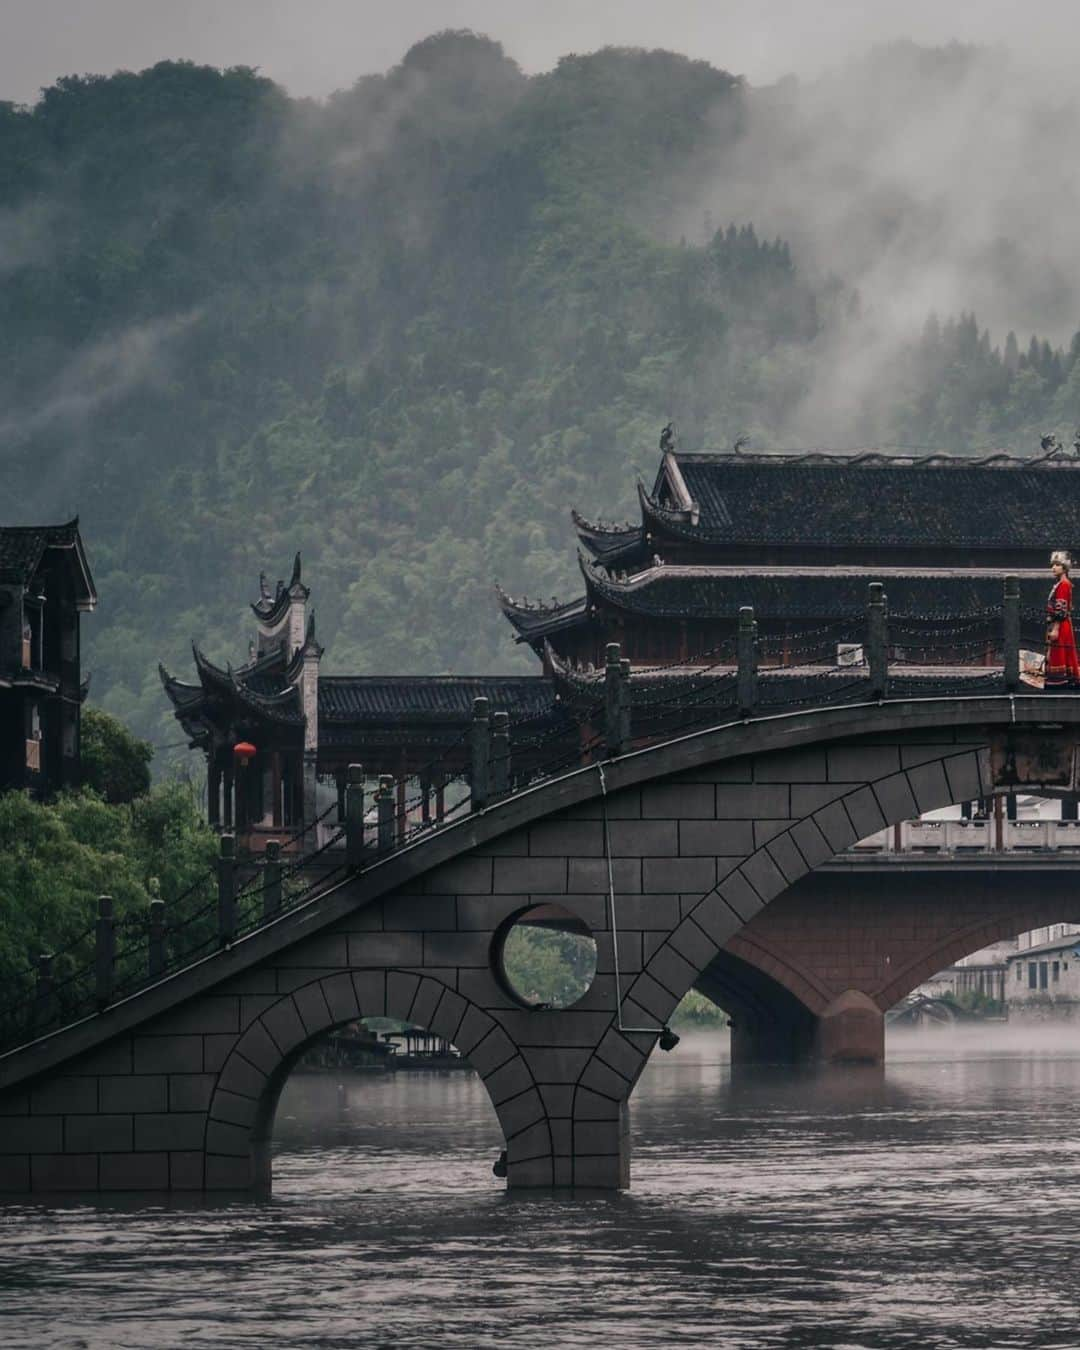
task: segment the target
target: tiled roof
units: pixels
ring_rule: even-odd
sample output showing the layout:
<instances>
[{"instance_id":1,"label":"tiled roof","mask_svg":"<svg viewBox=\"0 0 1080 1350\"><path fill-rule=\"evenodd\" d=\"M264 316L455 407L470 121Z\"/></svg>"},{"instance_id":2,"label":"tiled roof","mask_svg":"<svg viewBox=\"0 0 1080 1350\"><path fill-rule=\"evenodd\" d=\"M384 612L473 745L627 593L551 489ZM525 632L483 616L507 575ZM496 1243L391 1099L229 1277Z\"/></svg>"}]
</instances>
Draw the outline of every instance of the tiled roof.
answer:
<instances>
[{"instance_id":1,"label":"tiled roof","mask_svg":"<svg viewBox=\"0 0 1080 1350\"><path fill-rule=\"evenodd\" d=\"M465 719L471 715L474 697L488 697L491 712L506 711L515 717L534 715L550 710L554 702L553 683L545 676L428 676L384 677L322 676L318 685L320 721L380 721L397 718Z\"/></svg>"},{"instance_id":2,"label":"tiled roof","mask_svg":"<svg viewBox=\"0 0 1080 1350\"><path fill-rule=\"evenodd\" d=\"M699 514L695 525L687 513L660 509L652 497L653 512L666 529L689 538L740 544L788 546L930 546L1051 550L1080 544L1080 461L1058 457L1022 458L1002 454L977 459L939 455L916 457L868 453L860 455L676 455L678 468Z\"/></svg>"},{"instance_id":3,"label":"tiled roof","mask_svg":"<svg viewBox=\"0 0 1080 1350\"><path fill-rule=\"evenodd\" d=\"M496 585L499 601L505 615L521 637L531 640L573 625L585 615L586 601L584 595L566 603L556 601L551 604L540 602L531 603L526 600L516 600Z\"/></svg>"},{"instance_id":4,"label":"tiled roof","mask_svg":"<svg viewBox=\"0 0 1080 1350\"><path fill-rule=\"evenodd\" d=\"M582 543L596 559L607 563L631 556L639 550L644 540L643 527L629 524L617 525L590 522L573 509L571 515L576 530Z\"/></svg>"},{"instance_id":5,"label":"tiled roof","mask_svg":"<svg viewBox=\"0 0 1080 1350\"><path fill-rule=\"evenodd\" d=\"M827 617L860 619L865 614L869 582L880 581L885 585L889 617L914 621L939 619L1001 609L1003 590L1002 574L955 571L893 573L839 569L752 571L703 567L657 567L627 581L612 579L603 570L585 565L584 570L590 592L616 608L648 615L677 618L736 617L740 606L753 605L756 617L769 619ZM1021 575L1020 582L1022 610L1043 609L1053 578L1037 575Z\"/></svg>"},{"instance_id":6,"label":"tiled roof","mask_svg":"<svg viewBox=\"0 0 1080 1350\"><path fill-rule=\"evenodd\" d=\"M52 547L74 549L77 555L83 583L81 600L91 607L96 601L96 595L79 534L78 518L63 524L48 526L0 526L0 581L21 585L29 582L39 566L46 550Z\"/></svg>"},{"instance_id":7,"label":"tiled roof","mask_svg":"<svg viewBox=\"0 0 1080 1350\"><path fill-rule=\"evenodd\" d=\"M1065 935L1055 940L1019 950L1008 955L1005 959L1006 963L1025 960L1029 956L1039 954L1048 954L1055 951L1070 950L1080 947L1080 932Z\"/></svg>"}]
</instances>

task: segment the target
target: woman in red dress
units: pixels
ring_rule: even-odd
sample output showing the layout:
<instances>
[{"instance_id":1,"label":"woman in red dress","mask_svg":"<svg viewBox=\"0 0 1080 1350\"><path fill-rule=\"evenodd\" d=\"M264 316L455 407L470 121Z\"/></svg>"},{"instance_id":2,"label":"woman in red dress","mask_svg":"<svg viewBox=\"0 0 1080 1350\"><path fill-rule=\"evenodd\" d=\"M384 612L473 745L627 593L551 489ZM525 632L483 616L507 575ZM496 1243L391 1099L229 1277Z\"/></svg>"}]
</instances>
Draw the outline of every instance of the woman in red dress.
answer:
<instances>
[{"instance_id":1,"label":"woman in red dress","mask_svg":"<svg viewBox=\"0 0 1080 1350\"><path fill-rule=\"evenodd\" d=\"M1056 580L1048 599L1047 610L1045 688L1058 688L1080 685L1080 667L1072 619L1072 605L1073 589L1069 574L1072 559L1065 551L1055 551L1051 558L1051 568Z\"/></svg>"}]
</instances>

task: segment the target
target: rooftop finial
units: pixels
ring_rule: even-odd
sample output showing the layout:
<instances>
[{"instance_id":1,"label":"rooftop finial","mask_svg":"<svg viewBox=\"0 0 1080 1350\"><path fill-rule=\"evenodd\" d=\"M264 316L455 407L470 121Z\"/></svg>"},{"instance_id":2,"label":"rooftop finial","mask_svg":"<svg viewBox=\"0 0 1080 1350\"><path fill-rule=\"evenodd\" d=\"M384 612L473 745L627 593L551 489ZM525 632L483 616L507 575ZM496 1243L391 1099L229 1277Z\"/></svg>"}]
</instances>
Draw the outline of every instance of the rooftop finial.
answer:
<instances>
[{"instance_id":1,"label":"rooftop finial","mask_svg":"<svg viewBox=\"0 0 1080 1350\"><path fill-rule=\"evenodd\" d=\"M301 580L301 555L299 551L295 555L290 584L290 588L299 584Z\"/></svg>"},{"instance_id":2,"label":"rooftop finial","mask_svg":"<svg viewBox=\"0 0 1080 1350\"><path fill-rule=\"evenodd\" d=\"M673 451L675 447L675 439L676 435L673 421L664 426L661 432L659 442L659 448L661 452L665 454Z\"/></svg>"},{"instance_id":3,"label":"rooftop finial","mask_svg":"<svg viewBox=\"0 0 1080 1350\"><path fill-rule=\"evenodd\" d=\"M732 448L735 455L740 455L743 449L747 447L749 443L749 436L744 433L739 435L734 442Z\"/></svg>"}]
</instances>

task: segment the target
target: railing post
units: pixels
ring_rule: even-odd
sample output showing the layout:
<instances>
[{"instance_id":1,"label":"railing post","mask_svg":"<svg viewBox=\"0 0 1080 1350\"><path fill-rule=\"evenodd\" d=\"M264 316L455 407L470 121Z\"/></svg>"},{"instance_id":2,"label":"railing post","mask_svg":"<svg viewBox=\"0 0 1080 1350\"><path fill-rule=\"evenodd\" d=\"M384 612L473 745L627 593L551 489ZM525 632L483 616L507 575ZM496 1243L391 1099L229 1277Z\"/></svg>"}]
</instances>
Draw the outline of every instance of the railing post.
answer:
<instances>
[{"instance_id":1,"label":"railing post","mask_svg":"<svg viewBox=\"0 0 1080 1350\"><path fill-rule=\"evenodd\" d=\"M364 774L362 765L351 763L348 767L345 794L346 863L351 867L358 867L362 864L364 848Z\"/></svg>"},{"instance_id":2,"label":"railing post","mask_svg":"<svg viewBox=\"0 0 1080 1350\"><path fill-rule=\"evenodd\" d=\"M623 700L624 692L621 659L621 648L619 643L611 642L606 647L605 686L605 736L606 754L610 759L625 754Z\"/></svg>"},{"instance_id":3,"label":"railing post","mask_svg":"<svg viewBox=\"0 0 1080 1350\"><path fill-rule=\"evenodd\" d=\"M1005 689L1010 692L1017 690L1020 684L1020 596L1018 575L1007 575L1004 580L1003 611L1003 652Z\"/></svg>"},{"instance_id":4,"label":"railing post","mask_svg":"<svg viewBox=\"0 0 1080 1350\"><path fill-rule=\"evenodd\" d=\"M883 584L879 582L870 582L868 595L866 653L869 672L870 696L880 699L885 697L888 677L886 599Z\"/></svg>"},{"instance_id":5,"label":"railing post","mask_svg":"<svg viewBox=\"0 0 1080 1350\"><path fill-rule=\"evenodd\" d=\"M390 775L380 775L379 786L376 796L377 816L377 835L378 849L380 853L392 851L395 843L394 794L394 778Z\"/></svg>"},{"instance_id":6,"label":"railing post","mask_svg":"<svg viewBox=\"0 0 1080 1350\"><path fill-rule=\"evenodd\" d=\"M97 1008L104 1009L113 998L115 970L115 925L112 896L103 895L98 897L95 933L95 993Z\"/></svg>"},{"instance_id":7,"label":"railing post","mask_svg":"<svg viewBox=\"0 0 1080 1350\"><path fill-rule=\"evenodd\" d=\"M282 903L282 880L281 845L279 840L268 840L265 851L262 917L264 921L274 918L280 911Z\"/></svg>"},{"instance_id":8,"label":"railing post","mask_svg":"<svg viewBox=\"0 0 1080 1350\"><path fill-rule=\"evenodd\" d=\"M148 973L152 978L161 975L164 971L166 962L165 937L165 904L157 889L157 882L152 883L149 911L148 960Z\"/></svg>"},{"instance_id":9,"label":"railing post","mask_svg":"<svg viewBox=\"0 0 1080 1350\"><path fill-rule=\"evenodd\" d=\"M41 953L38 958L35 983L35 995L32 1015L34 1030L40 1030L49 1026L55 1018L55 1010L53 990L53 954Z\"/></svg>"},{"instance_id":10,"label":"railing post","mask_svg":"<svg viewBox=\"0 0 1080 1350\"><path fill-rule=\"evenodd\" d=\"M488 699L478 696L474 699L471 731L471 810L476 811L484 809L490 798L490 740L488 710Z\"/></svg>"},{"instance_id":11,"label":"railing post","mask_svg":"<svg viewBox=\"0 0 1080 1350\"><path fill-rule=\"evenodd\" d=\"M493 713L491 720L490 783L491 800L499 800L510 792L511 769L509 723L509 713L501 711Z\"/></svg>"},{"instance_id":12,"label":"railing post","mask_svg":"<svg viewBox=\"0 0 1080 1350\"><path fill-rule=\"evenodd\" d=\"M757 701L757 627L752 606L742 606L739 610L736 648L737 664L737 697L740 715L745 718L751 716Z\"/></svg>"},{"instance_id":13,"label":"railing post","mask_svg":"<svg viewBox=\"0 0 1080 1350\"><path fill-rule=\"evenodd\" d=\"M235 836L230 833L223 833L220 838L220 853L218 861L218 933L220 946L226 948L232 944L236 929L235 878Z\"/></svg>"},{"instance_id":14,"label":"railing post","mask_svg":"<svg viewBox=\"0 0 1080 1350\"><path fill-rule=\"evenodd\" d=\"M631 664L628 658L622 658L620 662L621 688L621 709L620 734L625 753L630 749L632 742Z\"/></svg>"}]
</instances>

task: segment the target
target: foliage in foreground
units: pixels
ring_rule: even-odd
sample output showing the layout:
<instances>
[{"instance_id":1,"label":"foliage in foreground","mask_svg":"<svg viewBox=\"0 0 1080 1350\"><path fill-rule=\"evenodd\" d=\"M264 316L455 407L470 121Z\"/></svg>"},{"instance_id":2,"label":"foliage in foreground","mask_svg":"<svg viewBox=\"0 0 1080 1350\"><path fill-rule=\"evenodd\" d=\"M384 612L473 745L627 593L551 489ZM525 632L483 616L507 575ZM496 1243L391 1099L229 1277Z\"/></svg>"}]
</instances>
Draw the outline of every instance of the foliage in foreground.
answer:
<instances>
[{"instance_id":1,"label":"foliage in foreground","mask_svg":"<svg viewBox=\"0 0 1080 1350\"><path fill-rule=\"evenodd\" d=\"M88 705L81 713L81 741L80 754L83 782L112 805L131 802L149 791L151 783L150 764L155 750L149 743L134 736L119 719L100 709Z\"/></svg>"},{"instance_id":2,"label":"foliage in foreground","mask_svg":"<svg viewBox=\"0 0 1080 1350\"><path fill-rule=\"evenodd\" d=\"M216 853L216 838L200 814L190 790L172 782L156 788L128 804L110 804L91 789L62 794L54 803L40 804L17 790L0 795L0 1001L6 1006L27 996L32 988L31 973L41 952L58 953L54 975L59 983L93 959L93 923L99 895L111 895L121 928L118 946L123 951L126 931L138 932L153 895L159 892L168 905L208 874ZM181 913L188 914L213 891L198 887L183 904Z\"/></svg>"}]
</instances>

